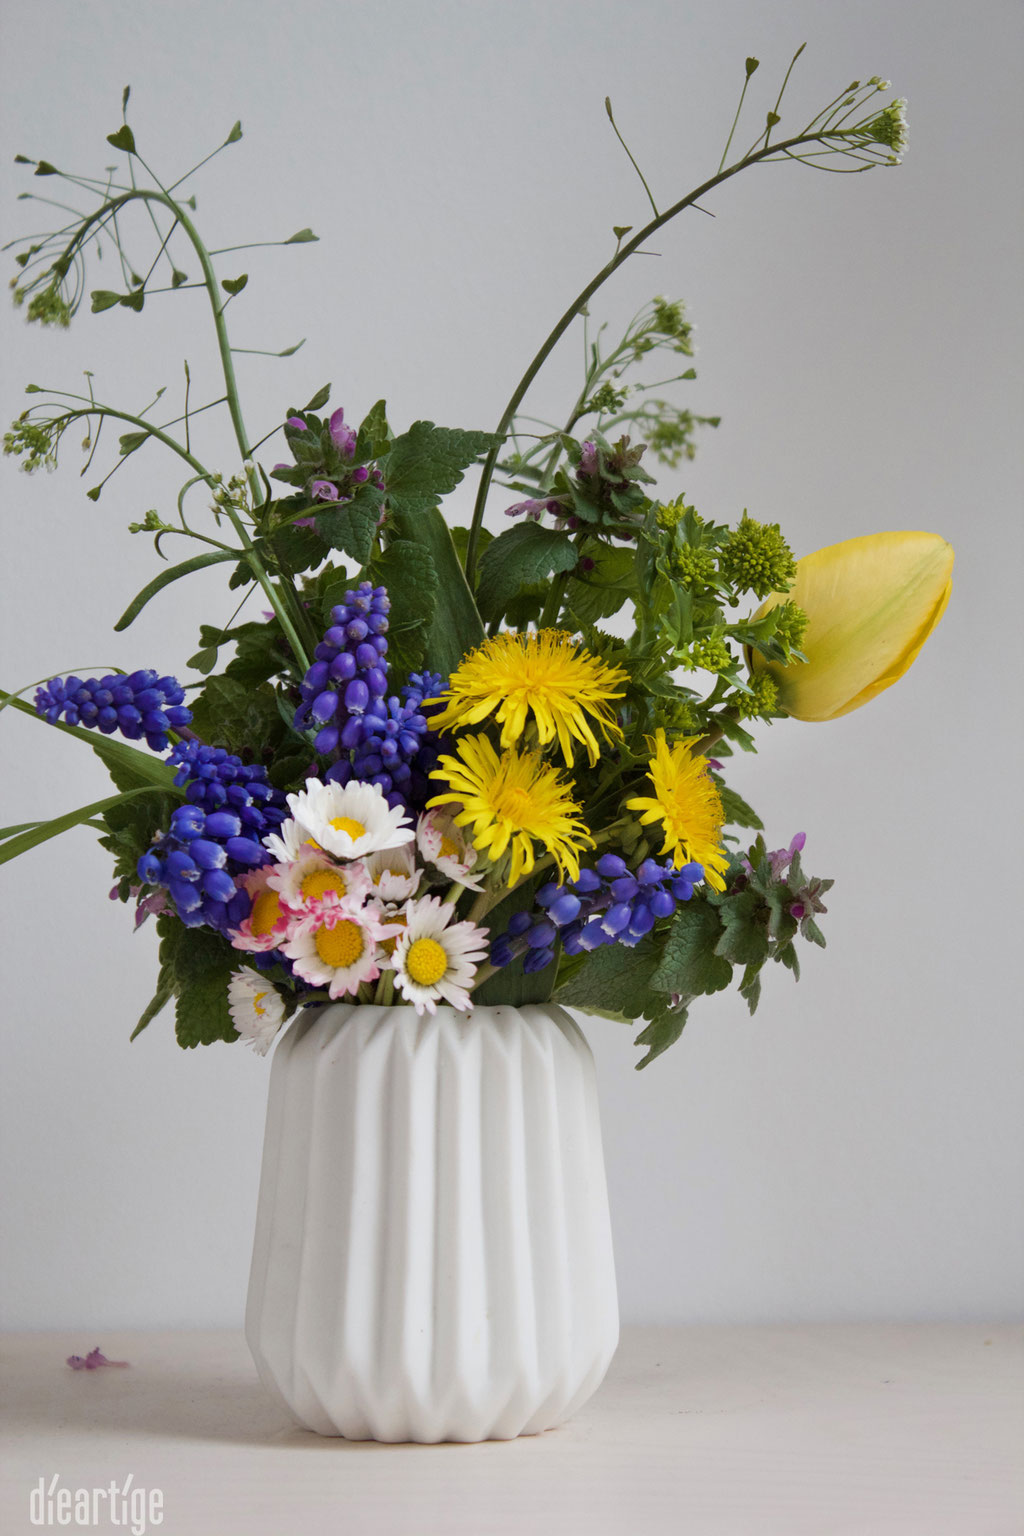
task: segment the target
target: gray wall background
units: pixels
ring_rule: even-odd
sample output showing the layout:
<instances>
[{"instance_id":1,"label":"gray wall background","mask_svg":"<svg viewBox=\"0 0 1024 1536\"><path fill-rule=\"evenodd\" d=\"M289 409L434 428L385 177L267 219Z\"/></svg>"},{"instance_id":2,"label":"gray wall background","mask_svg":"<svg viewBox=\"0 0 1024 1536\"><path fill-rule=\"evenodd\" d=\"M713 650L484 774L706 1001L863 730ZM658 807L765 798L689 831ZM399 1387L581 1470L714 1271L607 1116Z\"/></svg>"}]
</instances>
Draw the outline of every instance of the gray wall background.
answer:
<instances>
[{"instance_id":1,"label":"gray wall background","mask_svg":"<svg viewBox=\"0 0 1024 1536\"><path fill-rule=\"evenodd\" d=\"M15 151L92 173L107 164L125 82L139 147L156 170L176 177L243 119L246 137L195 179L201 225L212 246L316 228L321 244L229 257L223 275L249 270L249 289L230 310L237 345L275 347L310 338L293 360L239 359L249 425L256 437L329 378L353 418L385 394L393 421L490 427L542 335L611 249L610 226L644 221L645 196L603 116L604 95L660 199L679 197L717 167L748 53L757 55L749 139L798 43L807 40L783 121L801 123L851 79L881 73L910 101L911 148L903 168L847 179L779 165L748 172L668 230L606 289L599 313L616 325L655 292L686 299L699 330L698 382L684 387L695 410L724 417L693 465L659 485L688 494L709 517L780 519L799 554L851 535L903 527L941 531L957 548L954 596L945 619L907 680L865 709L830 725L776 724L734 775L780 846L804 829L810 870L833 877L825 954L808 950L802 983L773 972L754 1020L733 992L697 1008L680 1044L642 1075L626 1028L594 1020L623 1310L626 1321L1006 1317L1019 1308L1022 1272L1019 957L1020 368L1020 6L823 0L604 3L230 3L36 0L4 21L2 212L5 238L50 222L16 193L64 194L11 163ZM233 1325L241 1320L258 1175L268 1063L239 1048L180 1053L168 1013L130 1048L126 1038L155 977L155 937L108 900L109 858L82 829L4 868L5 1320L11 1327ZM116 475L98 506L86 501L72 446L59 473L27 479L5 461L3 684L112 664L184 672L201 619L224 621L231 607L217 571L171 589L121 636L110 625L157 567L150 542L125 531L149 506L172 510L179 471L151 450ZM138 408L164 383L174 399L188 355L199 401L217 390L204 294L78 319L68 334L45 333L4 311L4 416L18 414L26 381L75 390L89 367L101 398ZM85 748L9 711L0 722L6 823L59 812L107 793L105 772ZM537 415L560 414L579 385L576 340L560 349L531 398ZM204 455L232 470L228 430L208 416L198 433ZM89 286L117 286L101 265Z\"/></svg>"}]
</instances>

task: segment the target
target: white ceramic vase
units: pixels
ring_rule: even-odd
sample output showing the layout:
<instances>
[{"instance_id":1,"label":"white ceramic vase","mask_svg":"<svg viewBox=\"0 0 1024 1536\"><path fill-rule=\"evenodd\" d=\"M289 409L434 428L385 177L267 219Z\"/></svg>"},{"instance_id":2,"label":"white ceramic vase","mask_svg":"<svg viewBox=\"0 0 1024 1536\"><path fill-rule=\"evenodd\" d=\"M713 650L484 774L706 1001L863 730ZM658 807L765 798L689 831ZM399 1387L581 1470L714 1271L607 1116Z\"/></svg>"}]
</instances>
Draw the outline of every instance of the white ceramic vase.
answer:
<instances>
[{"instance_id":1,"label":"white ceramic vase","mask_svg":"<svg viewBox=\"0 0 1024 1536\"><path fill-rule=\"evenodd\" d=\"M479 1007L469 1016L447 1008L421 1019L409 1008L333 1005L299 1015L279 1042L273 1062L246 1331L262 1380L296 1420L321 1434L391 1442L481 1441L537 1433L570 1417L601 1383L618 1340L617 1298L593 1059L577 1024L557 1006Z\"/></svg>"}]
</instances>

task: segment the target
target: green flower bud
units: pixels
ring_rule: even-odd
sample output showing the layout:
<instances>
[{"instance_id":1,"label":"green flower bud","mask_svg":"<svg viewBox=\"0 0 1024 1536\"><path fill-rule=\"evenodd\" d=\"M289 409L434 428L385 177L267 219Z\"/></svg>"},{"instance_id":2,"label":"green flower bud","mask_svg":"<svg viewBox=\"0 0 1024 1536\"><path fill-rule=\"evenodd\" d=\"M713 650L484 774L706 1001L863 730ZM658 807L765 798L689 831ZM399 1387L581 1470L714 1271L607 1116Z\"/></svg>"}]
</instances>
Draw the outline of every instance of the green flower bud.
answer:
<instances>
[{"instance_id":1,"label":"green flower bud","mask_svg":"<svg viewBox=\"0 0 1024 1536\"><path fill-rule=\"evenodd\" d=\"M714 578L716 566L712 550L687 545L683 545L676 553L672 562L672 574L682 586L706 585Z\"/></svg>"},{"instance_id":2,"label":"green flower bud","mask_svg":"<svg viewBox=\"0 0 1024 1536\"><path fill-rule=\"evenodd\" d=\"M758 598L789 589L796 576L796 561L777 524L763 524L751 519L745 511L738 527L732 531L719 559L721 574L739 591L752 591Z\"/></svg>"},{"instance_id":3,"label":"green flower bud","mask_svg":"<svg viewBox=\"0 0 1024 1536\"><path fill-rule=\"evenodd\" d=\"M765 672L751 677L750 682L751 692L747 694L738 694L731 701L736 709L740 720L755 719L767 719L782 713L778 705L778 689L773 679Z\"/></svg>"},{"instance_id":4,"label":"green flower bud","mask_svg":"<svg viewBox=\"0 0 1024 1536\"><path fill-rule=\"evenodd\" d=\"M710 634L697 639L691 644L688 654L680 663L687 670L702 670L714 673L729 671L735 663L735 659L721 635Z\"/></svg>"}]
</instances>

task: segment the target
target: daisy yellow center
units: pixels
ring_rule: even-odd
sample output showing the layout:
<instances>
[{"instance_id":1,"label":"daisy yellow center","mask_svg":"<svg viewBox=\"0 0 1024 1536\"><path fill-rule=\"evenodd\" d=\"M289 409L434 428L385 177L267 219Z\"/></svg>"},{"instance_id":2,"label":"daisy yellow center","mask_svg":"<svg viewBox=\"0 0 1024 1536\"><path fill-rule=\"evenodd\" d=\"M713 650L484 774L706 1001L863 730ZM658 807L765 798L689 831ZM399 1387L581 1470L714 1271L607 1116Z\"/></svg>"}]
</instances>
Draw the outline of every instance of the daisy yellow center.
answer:
<instances>
[{"instance_id":1,"label":"daisy yellow center","mask_svg":"<svg viewBox=\"0 0 1024 1536\"><path fill-rule=\"evenodd\" d=\"M405 968L407 973L416 984L427 987L435 985L444 975L448 967L448 956L443 946L434 939L423 938L414 941L410 946L405 959Z\"/></svg>"},{"instance_id":2,"label":"daisy yellow center","mask_svg":"<svg viewBox=\"0 0 1024 1536\"><path fill-rule=\"evenodd\" d=\"M440 856L445 858L454 859L459 858L460 851L458 846L454 840L446 835L442 835L439 852Z\"/></svg>"},{"instance_id":3,"label":"daisy yellow center","mask_svg":"<svg viewBox=\"0 0 1024 1536\"><path fill-rule=\"evenodd\" d=\"M278 893L267 889L257 896L252 906L250 926L254 936L263 937L270 933L280 920L281 913Z\"/></svg>"},{"instance_id":4,"label":"daisy yellow center","mask_svg":"<svg viewBox=\"0 0 1024 1536\"><path fill-rule=\"evenodd\" d=\"M333 829L344 833L354 840L365 835L367 830L364 824L352 818L341 816L330 819L329 824Z\"/></svg>"},{"instance_id":5,"label":"daisy yellow center","mask_svg":"<svg viewBox=\"0 0 1024 1536\"><path fill-rule=\"evenodd\" d=\"M263 1001L269 994L265 991L257 994L253 997L253 1008L258 1017L263 1017L266 1013L266 1008Z\"/></svg>"},{"instance_id":6,"label":"daisy yellow center","mask_svg":"<svg viewBox=\"0 0 1024 1536\"><path fill-rule=\"evenodd\" d=\"M325 926L319 929L316 935L315 944L318 955L325 964L336 969L344 969L354 964L363 954L365 947L363 931L358 924L345 920L329 928Z\"/></svg>"},{"instance_id":7,"label":"daisy yellow center","mask_svg":"<svg viewBox=\"0 0 1024 1536\"><path fill-rule=\"evenodd\" d=\"M344 897L347 888L344 877L339 870L321 869L313 872L305 877L301 883L300 890L302 896L308 900L317 900L329 893Z\"/></svg>"}]
</instances>

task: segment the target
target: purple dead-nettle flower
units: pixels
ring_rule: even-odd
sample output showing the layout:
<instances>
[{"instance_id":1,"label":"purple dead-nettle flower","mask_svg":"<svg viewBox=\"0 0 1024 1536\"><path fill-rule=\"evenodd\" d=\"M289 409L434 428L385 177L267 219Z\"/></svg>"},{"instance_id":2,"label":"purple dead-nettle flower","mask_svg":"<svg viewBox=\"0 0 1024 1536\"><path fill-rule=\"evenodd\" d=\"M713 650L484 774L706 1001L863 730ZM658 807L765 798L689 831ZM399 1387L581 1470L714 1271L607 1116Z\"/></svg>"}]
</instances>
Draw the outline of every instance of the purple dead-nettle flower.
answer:
<instances>
[{"instance_id":1,"label":"purple dead-nettle flower","mask_svg":"<svg viewBox=\"0 0 1024 1536\"><path fill-rule=\"evenodd\" d=\"M339 452L346 458L352 458L355 452L357 437L357 431L344 423L344 408L339 408L331 415L329 424L330 434L333 441Z\"/></svg>"},{"instance_id":2,"label":"purple dead-nettle flower","mask_svg":"<svg viewBox=\"0 0 1024 1536\"><path fill-rule=\"evenodd\" d=\"M286 425L294 430L304 431L308 430L305 422L300 416L291 416L286 420Z\"/></svg>"},{"instance_id":3,"label":"purple dead-nettle flower","mask_svg":"<svg viewBox=\"0 0 1024 1536\"><path fill-rule=\"evenodd\" d=\"M524 515L530 520L539 522L545 513L557 516L564 514L565 509L560 499L553 498L530 498L515 504L505 511L505 516L512 517Z\"/></svg>"},{"instance_id":4,"label":"purple dead-nettle flower","mask_svg":"<svg viewBox=\"0 0 1024 1536\"><path fill-rule=\"evenodd\" d=\"M339 499L339 490L332 482L320 479L314 479L310 484L310 495L314 500L335 502Z\"/></svg>"},{"instance_id":5,"label":"purple dead-nettle flower","mask_svg":"<svg viewBox=\"0 0 1024 1536\"><path fill-rule=\"evenodd\" d=\"M581 446L581 454L577 469L577 474L589 476L597 473L599 466L597 446L593 441L585 441Z\"/></svg>"},{"instance_id":6,"label":"purple dead-nettle flower","mask_svg":"<svg viewBox=\"0 0 1024 1536\"><path fill-rule=\"evenodd\" d=\"M66 1364L73 1370L92 1370L102 1367L128 1367L130 1362L124 1361L109 1360L101 1352L97 1346L86 1356L73 1355L67 1358Z\"/></svg>"}]
</instances>

